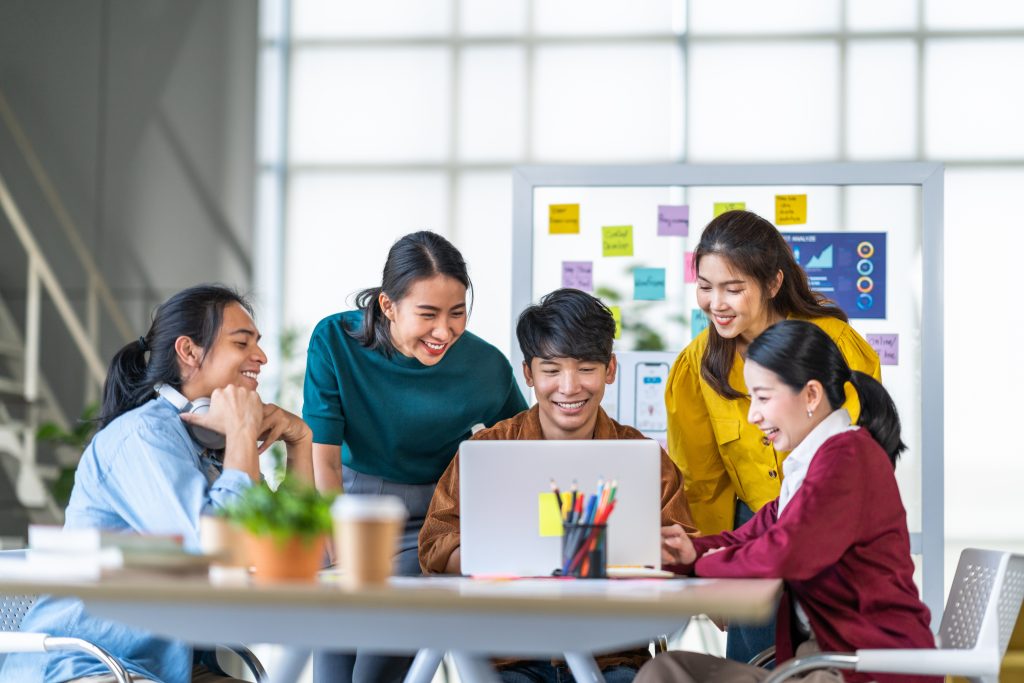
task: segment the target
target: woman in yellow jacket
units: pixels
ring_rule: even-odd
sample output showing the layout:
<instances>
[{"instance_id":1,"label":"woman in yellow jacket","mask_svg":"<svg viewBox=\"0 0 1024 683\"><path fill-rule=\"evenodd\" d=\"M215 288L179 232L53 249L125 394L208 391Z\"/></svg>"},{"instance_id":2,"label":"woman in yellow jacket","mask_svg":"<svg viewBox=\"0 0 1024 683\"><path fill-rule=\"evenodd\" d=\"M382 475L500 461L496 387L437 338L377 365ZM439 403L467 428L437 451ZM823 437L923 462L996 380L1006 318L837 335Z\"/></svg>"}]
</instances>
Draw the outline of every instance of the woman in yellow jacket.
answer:
<instances>
[{"instance_id":1,"label":"woman in yellow jacket","mask_svg":"<svg viewBox=\"0 0 1024 683\"><path fill-rule=\"evenodd\" d=\"M850 367L880 380L879 356L849 324L845 313L823 296L812 291L788 244L772 223L749 211L730 211L715 218L706 226L694 255L698 304L709 319L709 326L676 358L666 388L669 454L683 472L686 494L697 529L706 536L734 529L749 520L758 509L779 496L783 461L787 453L777 452L762 432L746 420L750 402L743 374L747 345L773 323L789 318L805 319L821 327L836 343ZM726 656L744 662L775 642L772 625L762 628L730 628ZM859 416L859 402L851 387L847 387L847 409L855 424Z\"/></svg>"}]
</instances>

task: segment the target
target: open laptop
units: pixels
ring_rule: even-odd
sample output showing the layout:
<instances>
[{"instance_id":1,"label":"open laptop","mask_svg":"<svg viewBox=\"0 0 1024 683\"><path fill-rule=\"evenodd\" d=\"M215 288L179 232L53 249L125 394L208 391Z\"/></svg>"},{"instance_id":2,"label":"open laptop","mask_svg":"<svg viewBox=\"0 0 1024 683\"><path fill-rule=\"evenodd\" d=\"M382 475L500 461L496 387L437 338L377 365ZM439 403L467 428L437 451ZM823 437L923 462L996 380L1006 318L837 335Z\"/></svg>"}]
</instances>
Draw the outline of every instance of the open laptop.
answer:
<instances>
[{"instance_id":1,"label":"open laptop","mask_svg":"<svg viewBox=\"0 0 1024 683\"><path fill-rule=\"evenodd\" d=\"M481 441L464 441L460 449L460 475L461 564L464 575L549 576L560 563L562 536L542 535L541 518L544 503L557 515L550 483L552 477L566 494L575 478L582 494L596 493L598 479L617 480L616 505L608 524L608 565L660 567L661 460L659 443L651 440Z\"/></svg>"}]
</instances>

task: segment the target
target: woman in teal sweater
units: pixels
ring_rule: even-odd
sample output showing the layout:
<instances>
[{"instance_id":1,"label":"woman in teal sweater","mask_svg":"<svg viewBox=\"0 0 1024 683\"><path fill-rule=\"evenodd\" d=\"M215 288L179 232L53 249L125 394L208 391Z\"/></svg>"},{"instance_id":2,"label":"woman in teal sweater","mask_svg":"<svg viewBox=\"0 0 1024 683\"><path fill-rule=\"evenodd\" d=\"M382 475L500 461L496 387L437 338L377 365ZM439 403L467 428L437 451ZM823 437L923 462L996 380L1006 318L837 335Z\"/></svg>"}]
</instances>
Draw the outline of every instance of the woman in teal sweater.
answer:
<instances>
[{"instance_id":1,"label":"woman in teal sweater","mask_svg":"<svg viewBox=\"0 0 1024 683\"><path fill-rule=\"evenodd\" d=\"M362 291L357 297L358 310L333 314L316 326L309 345L304 391L303 418L312 429L314 476L319 489L374 494L394 494L403 498L410 513L394 566L399 575L419 575L417 539L437 481L475 425L490 426L527 408L507 359L494 347L466 330L470 284L464 258L450 242L435 233L424 231L407 235L393 244L383 271L382 285ZM315 659L314 676L317 683L375 683L402 680L411 658L320 654Z\"/></svg>"}]
</instances>

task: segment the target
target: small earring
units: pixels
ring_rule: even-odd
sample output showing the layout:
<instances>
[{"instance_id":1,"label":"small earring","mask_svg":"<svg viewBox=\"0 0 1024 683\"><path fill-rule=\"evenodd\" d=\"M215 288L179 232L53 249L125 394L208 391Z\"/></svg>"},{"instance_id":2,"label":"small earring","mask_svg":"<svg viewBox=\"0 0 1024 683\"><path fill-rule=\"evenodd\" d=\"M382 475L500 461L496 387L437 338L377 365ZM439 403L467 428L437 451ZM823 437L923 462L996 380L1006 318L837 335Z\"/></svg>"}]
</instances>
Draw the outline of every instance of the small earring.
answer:
<instances>
[{"instance_id":1,"label":"small earring","mask_svg":"<svg viewBox=\"0 0 1024 683\"><path fill-rule=\"evenodd\" d=\"M813 416L813 411L810 409L808 409L807 414L808 418L812 418Z\"/></svg>"}]
</instances>

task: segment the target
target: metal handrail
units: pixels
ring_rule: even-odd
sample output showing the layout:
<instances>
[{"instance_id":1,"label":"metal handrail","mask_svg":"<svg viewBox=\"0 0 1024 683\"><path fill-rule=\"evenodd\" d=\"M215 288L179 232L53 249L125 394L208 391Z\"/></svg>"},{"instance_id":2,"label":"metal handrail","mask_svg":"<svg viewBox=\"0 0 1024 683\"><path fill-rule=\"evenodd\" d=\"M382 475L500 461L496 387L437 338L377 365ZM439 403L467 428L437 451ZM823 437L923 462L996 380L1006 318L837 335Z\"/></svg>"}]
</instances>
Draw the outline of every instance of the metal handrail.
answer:
<instances>
[{"instance_id":1,"label":"metal handrail","mask_svg":"<svg viewBox=\"0 0 1024 683\"><path fill-rule=\"evenodd\" d=\"M79 232L27 136L21 126L2 91L0 89L0 114L29 168L66 235L75 253L88 276L90 290L94 288L108 314L125 342L133 337L132 328L93 258L91 253L82 240Z\"/></svg>"}]
</instances>

